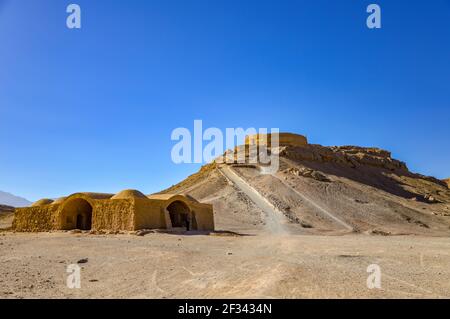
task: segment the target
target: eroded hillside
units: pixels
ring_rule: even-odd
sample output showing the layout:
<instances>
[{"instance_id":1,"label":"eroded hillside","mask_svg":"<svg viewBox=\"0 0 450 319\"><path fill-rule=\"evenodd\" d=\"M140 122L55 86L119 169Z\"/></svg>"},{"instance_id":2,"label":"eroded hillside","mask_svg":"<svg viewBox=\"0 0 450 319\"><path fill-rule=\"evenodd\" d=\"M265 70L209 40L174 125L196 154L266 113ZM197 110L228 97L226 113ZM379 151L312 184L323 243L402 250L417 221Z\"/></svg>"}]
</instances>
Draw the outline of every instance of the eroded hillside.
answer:
<instances>
[{"instance_id":1,"label":"eroded hillside","mask_svg":"<svg viewBox=\"0 0 450 319\"><path fill-rule=\"evenodd\" d=\"M380 149L351 146L329 147L309 144L301 147L283 146L271 151L280 155L280 169L274 174L266 174L266 169L259 165L225 164L213 163L205 166L197 173L164 191L188 194L201 201L214 204L216 224L218 229L253 232L262 231L271 231L269 224L273 223L273 214L279 214L284 217L283 226L289 233L316 234L341 234L351 232L384 235L412 234L446 236L450 235L450 191L446 182L430 177L410 172L405 163L392 158L390 152ZM266 201L272 206L272 212L267 212Z\"/></svg>"}]
</instances>

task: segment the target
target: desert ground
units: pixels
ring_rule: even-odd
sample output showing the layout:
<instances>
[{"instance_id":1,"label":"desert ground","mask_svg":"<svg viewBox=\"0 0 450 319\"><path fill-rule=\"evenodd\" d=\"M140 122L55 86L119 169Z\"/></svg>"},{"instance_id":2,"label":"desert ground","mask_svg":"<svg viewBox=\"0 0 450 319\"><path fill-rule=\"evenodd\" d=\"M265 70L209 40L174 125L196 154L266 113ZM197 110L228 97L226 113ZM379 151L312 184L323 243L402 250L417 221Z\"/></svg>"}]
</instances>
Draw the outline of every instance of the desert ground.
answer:
<instances>
[{"instance_id":1,"label":"desert ground","mask_svg":"<svg viewBox=\"0 0 450 319\"><path fill-rule=\"evenodd\" d=\"M201 202L214 204L215 232L174 232L155 230L137 233L106 234L97 232L59 231L44 233L18 233L11 229L13 214L7 211L0 218L0 298L301 298L450 298L450 190L445 182L409 171L404 163L391 158L389 153L380 149L351 147L327 147L310 145L300 148L287 147L277 150L280 156L280 169L275 173L267 175L265 167L256 165L229 165L214 163L205 166L197 173L162 192L187 194ZM66 284L68 265L79 264L81 268L81 289L69 289ZM381 272L381 287L372 289L367 287L368 265L379 265Z\"/></svg>"},{"instance_id":2,"label":"desert ground","mask_svg":"<svg viewBox=\"0 0 450 319\"><path fill-rule=\"evenodd\" d=\"M345 235L339 236L287 235L254 234L235 236L196 234L176 234L152 233L142 236L128 234L116 235L101 235L58 233L24 234L7 232L0 235L0 298L7 298L450 298L450 239L437 237ZM81 289L70 289L66 286L67 266L87 258L86 263L81 263ZM381 267L381 289L368 289L366 282L368 275L367 268L372 263Z\"/></svg>"}]
</instances>

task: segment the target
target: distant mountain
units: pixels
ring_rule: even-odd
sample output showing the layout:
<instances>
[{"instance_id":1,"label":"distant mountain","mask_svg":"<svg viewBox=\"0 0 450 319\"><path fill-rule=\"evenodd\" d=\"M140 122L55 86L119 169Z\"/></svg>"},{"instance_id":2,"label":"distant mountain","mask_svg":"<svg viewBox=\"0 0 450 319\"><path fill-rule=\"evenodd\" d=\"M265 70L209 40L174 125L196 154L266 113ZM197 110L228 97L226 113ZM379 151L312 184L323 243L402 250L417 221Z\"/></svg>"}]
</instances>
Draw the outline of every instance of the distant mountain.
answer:
<instances>
[{"instance_id":1,"label":"distant mountain","mask_svg":"<svg viewBox=\"0 0 450 319\"><path fill-rule=\"evenodd\" d=\"M25 199L26 198L19 197L9 193L0 191L0 204L16 207L26 207L31 205L31 202Z\"/></svg>"}]
</instances>

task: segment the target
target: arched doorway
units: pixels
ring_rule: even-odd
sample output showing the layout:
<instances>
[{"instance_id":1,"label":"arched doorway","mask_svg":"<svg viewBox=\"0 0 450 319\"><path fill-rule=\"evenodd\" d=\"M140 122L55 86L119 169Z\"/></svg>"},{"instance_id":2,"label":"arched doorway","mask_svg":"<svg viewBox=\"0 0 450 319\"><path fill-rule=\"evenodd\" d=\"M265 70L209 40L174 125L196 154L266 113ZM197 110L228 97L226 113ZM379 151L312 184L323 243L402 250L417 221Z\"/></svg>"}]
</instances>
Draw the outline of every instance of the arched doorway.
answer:
<instances>
[{"instance_id":1,"label":"arched doorway","mask_svg":"<svg viewBox=\"0 0 450 319\"><path fill-rule=\"evenodd\" d=\"M65 203L61 213L61 229L64 230L78 229L83 230L90 230L92 226L92 206L88 201L81 198L75 198Z\"/></svg>"},{"instance_id":2,"label":"arched doorway","mask_svg":"<svg viewBox=\"0 0 450 319\"><path fill-rule=\"evenodd\" d=\"M184 202L180 201L174 201L167 207L167 211L169 212L170 219L172 226L172 227L177 228L179 227L186 228L186 230L192 230L193 226L191 220L191 216L189 207Z\"/></svg>"}]
</instances>

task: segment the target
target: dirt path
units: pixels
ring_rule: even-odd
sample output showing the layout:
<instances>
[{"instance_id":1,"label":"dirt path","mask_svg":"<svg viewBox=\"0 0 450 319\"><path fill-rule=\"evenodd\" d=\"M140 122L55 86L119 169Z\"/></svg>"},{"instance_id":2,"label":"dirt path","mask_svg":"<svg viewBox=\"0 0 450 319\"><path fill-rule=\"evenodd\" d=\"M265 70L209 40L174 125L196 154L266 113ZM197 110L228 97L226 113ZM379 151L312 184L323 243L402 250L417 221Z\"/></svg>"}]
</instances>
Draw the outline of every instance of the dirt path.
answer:
<instances>
[{"instance_id":1,"label":"dirt path","mask_svg":"<svg viewBox=\"0 0 450 319\"><path fill-rule=\"evenodd\" d=\"M333 214L324 208L319 205L318 204L295 189L293 188L288 184L277 176L275 174L271 176L275 178L301 198L312 206L316 209L322 214L330 218L336 222L350 231L354 231L353 227L337 217Z\"/></svg>"},{"instance_id":2,"label":"dirt path","mask_svg":"<svg viewBox=\"0 0 450 319\"><path fill-rule=\"evenodd\" d=\"M302 199L313 207L323 215L334 220L334 221L350 231L352 231L355 229L353 227L341 219L339 218L329 211L321 206L311 199L292 187L282 179L277 176L274 174L269 174L273 177L275 178ZM293 165L288 160L282 159L285 163ZM266 174L267 176L267 173L262 171L261 174Z\"/></svg>"},{"instance_id":3,"label":"dirt path","mask_svg":"<svg viewBox=\"0 0 450 319\"><path fill-rule=\"evenodd\" d=\"M5 229L11 227L14 217L14 213L2 213L4 214L0 214L0 229Z\"/></svg>"},{"instance_id":4,"label":"dirt path","mask_svg":"<svg viewBox=\"0 0 450 319\"><path fill-rule=\"evenodd\" d=\"M265 218L266 226L270 233L277 234L287 234L288 232L285 226L288 222L282 212L277 209L263 196L239 176L228 166L221 166L219 169L227 179L231 181L235 185L251 199L265 214Z\"/></svg>"}]
</instances>

